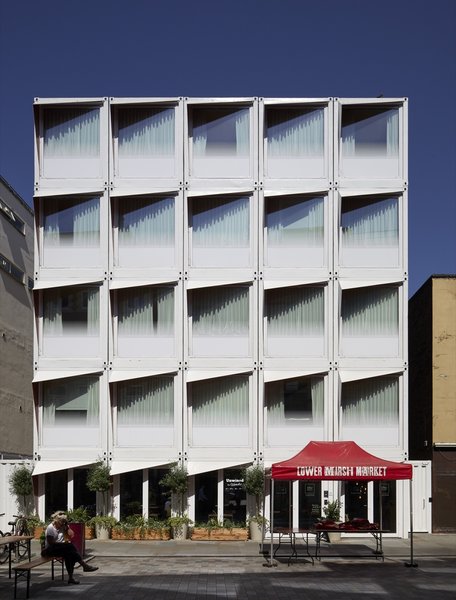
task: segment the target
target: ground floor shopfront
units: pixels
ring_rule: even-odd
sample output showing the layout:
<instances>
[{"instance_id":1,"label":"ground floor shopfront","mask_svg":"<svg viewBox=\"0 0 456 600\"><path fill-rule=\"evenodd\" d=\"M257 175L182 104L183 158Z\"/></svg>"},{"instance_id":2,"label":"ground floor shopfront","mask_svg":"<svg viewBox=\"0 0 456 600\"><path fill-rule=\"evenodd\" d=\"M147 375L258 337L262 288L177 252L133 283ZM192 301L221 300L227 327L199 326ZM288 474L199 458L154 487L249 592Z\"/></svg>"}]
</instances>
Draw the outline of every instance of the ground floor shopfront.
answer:
<instances>
[{"instance_id":1,"label":"ground floor shopfront","mask_svg":"<svg viewBox=\"0 0 456 600\"><path fill-rule=\"evenodd\" d=\"M341 502L341 519L365 518L372 522L379 522L381 511L383 528L396 535L407 536L409 523L408 484L401 481L351 481L337 482L299 480L295 481L277 481L274 488L274 525L280 527L310 527L322 514L322 509L328 501L339 498ZM243 486L243 468L231 468L208 471L190 476L187 500L189 517L195 522L202 523L214 518L220 521L228 520L234 523L243 523L254 511L254 499L247 496ZM136 470L113 476L112 499L113 513L119 521L130 515L139 514L163 520L169 515L169 500L159 482L167 470L162 468ZM86 487L87 468L76 468L47 473L36 477L37 504L41 518L47 517L56 509L69 509L85 506L92 515L97 511L97 496ZM267 517L270 513L269 479L266 479L264 512Z\"/></svg>"}]
</instances>

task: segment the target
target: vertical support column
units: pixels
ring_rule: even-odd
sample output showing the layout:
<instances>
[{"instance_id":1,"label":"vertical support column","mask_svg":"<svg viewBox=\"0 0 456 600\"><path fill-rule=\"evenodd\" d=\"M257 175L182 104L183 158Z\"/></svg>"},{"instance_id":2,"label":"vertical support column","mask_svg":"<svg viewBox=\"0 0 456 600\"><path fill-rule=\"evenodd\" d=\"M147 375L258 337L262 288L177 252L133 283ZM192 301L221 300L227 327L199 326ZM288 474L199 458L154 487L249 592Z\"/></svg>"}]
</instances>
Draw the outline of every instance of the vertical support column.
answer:
<instances>
[{"instance_id":1,"label":"vertical support column","mask_svg":"<svg viewBox=\"0 0 456 600\"><path fill-rule=\"evenodd\" d=\"M145 468L142 472L143 476L142 489L142 508L143 516L147 519L149 516L149 469Z\"/></svg>"}]
</instances>

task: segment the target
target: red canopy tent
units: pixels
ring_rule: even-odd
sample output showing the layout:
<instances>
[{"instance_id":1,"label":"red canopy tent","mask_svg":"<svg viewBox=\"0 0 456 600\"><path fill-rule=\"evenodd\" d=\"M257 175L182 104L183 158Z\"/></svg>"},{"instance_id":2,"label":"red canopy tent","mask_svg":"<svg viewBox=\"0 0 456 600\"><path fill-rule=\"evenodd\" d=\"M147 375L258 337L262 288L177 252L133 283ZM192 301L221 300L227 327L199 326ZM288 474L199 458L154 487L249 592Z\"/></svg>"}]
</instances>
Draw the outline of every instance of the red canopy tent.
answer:
<instances>
[{"instance_id":1,"label":"red canopy tent","mask_svg":"<svg viewBox=\"0 0 456 600\"><path fill-rule=\"evenodd\" d=\"M271 560L273 555L273 514L274 480L361 480L365 481L380 480L410 480L410 516L411 566L417 566L413 561L413 528L412 505L412 465L384 460L369 453L352 441L338 441L334 442L312 441L297 454L284 462L273 463L271 472Z\"/></svg>"}]
</instances>

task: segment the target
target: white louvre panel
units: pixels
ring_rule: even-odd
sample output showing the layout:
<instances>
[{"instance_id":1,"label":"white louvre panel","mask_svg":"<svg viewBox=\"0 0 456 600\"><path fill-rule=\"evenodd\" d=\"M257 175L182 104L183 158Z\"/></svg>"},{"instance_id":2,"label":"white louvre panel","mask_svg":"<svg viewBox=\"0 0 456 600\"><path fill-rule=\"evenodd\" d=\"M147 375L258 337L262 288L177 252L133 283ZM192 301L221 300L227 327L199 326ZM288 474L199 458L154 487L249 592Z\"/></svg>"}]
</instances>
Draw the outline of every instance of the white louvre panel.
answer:
<instances>
[{"instance_id":1,"label":"white louvre panel","mask_svg":"<svg viewBox=\"0 0 456 600\"><path fill-rule=\"evenodd\" d=\"M348 280L340 279L339 283L342 290L359 288L383 285L395 284L402 283L402 281L398 281L397 279L385 280L380 281L376 280Z\"/></svg>"},{"instance_id":2,"label":"white louvre panel","mask_svg":"<svg viewBox=\"0 0 456 600\"><path fill-rule=\"evenodd\" d=\"M176 280L171 280L168 278L163 279L145 280L113 280L109 282L109 289L120 289L145 286L166 284L171 283L171 284L176 282Z\"/></svg>"},{"instance_id":3,"label":"white louvre panel","mask_svg":"<svg viewBox=\"0 0 456 600\"><path fill-rule=\"evenodd\" d=\"M394 370L381 370L357 371L343 370L339 371L339 376L342 383L359 380L377 377L399 374L402 372L394 368Z\"/></svg>"},{"instance_id":4,"label":"white louvre panel","mask_svg":"<svg viewBox=\"0 0 456 600\"><path fill-rule=\"evenodd\" d=\"M133 371L111 371L109 375L109 383L113 383L117 382L130 380L148 377L158 376L168 374L172 374L177 371L169 370L155 370Z\"/></svg>"},{"instance_id":5,"label":"white louvre panel","mask_svg":"<svg viewBox=\"0 0 456 600\"><path fill-rule=\"evenodd\" d=\"M99 369L90 369L92 370L74 371L75 370L69 371L65 370L53 371L37 371L31 383L36 383L55 380L58 379L88 375L100 374L103 372Z\"/></svg>"},{"instance_id":6,"label":"white louvre panel","mask_svg":"<svg viewBox=\"0 0 456 600\"><path fill-rule=\"evenodd\" d=\"M98 278L92 278L80 280L81 279L61 280L56 279L54 280L43 280L35 281L33 290L47 289L59 287L68 287L99 283L101 283L99 276Z\"/></svg>"},{"instance_id":7,"label":"white louvre panel","mask_svg":"<svg viewBox=\"0 0 456 600\"><path fill-rule=\"evenodd\" d=\"M34 463L33 475L40 475L44 474L68 469L73 468L81 467L94 463L86 460L84 461L64 461L38 461Z\"/></svg>"},{"instance_id":8,"label":"white louvre panel","mask_svg":"<svg viewBox=\"0 0 456 600\"><path fill-rule=\"evenodd\" d=\"M187 372L186 382L189 383L202 380L214 378L224 377L233 375L237 375L248 374L252 372L251 370L232 370L214 371L216 370L207 371L191 370Z\"/></svg>"},{"instance_id":9,"label":"white louvre panel","mask_svg":"<svg viewBox=\"0 0 456 600\"><path fill-rule=\"evenodd\" d=\"M187 465L187 471L189 476L207 472L214 471L221 469L241 467L245 465L245 463L242 463L230 461L221 461L219 462L215 461L207 462L189 461Z\"/></svg>"},{"instance_id":10,"label":"white louvre panel","mask_svg":"<svg viewBox=\"0 0 456 600\"><path fill-rule=\"evenodd\" d=\"M266 383L270 382L297 378L319 374L321 374L321 371L308 370L304 371L279 371L265 370L264 373L264 382Z\"/></svg>"},{"instance_id":11,"label":"white louvre panel","mask_svg":"<svg viewBox=\"0 0 456 600\"><path fill-rule=\"evenodd\" d=\"M165 463L162 461L117 461L113 460L111 464L110 475L117 475L144 469L154 468L167 465L170 463Z\"/></svg>"}]
</instances>

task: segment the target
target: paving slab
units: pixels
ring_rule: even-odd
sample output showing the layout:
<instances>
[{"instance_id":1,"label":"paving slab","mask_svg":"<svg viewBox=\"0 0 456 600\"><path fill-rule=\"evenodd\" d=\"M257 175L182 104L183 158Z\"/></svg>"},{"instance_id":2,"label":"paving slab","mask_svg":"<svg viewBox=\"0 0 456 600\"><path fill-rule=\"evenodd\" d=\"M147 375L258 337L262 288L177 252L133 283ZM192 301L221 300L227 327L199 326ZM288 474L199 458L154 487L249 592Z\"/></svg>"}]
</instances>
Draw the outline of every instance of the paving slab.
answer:
<instances>
[{"instance_id":1,"label":"paving slab","mask_svg":"<svg viewBox=\"0 0 456 600\"><path fill-rule=\"evenodd\" d=\"M369 539L350 539L337 544L326 544L323 550L327 556L313 563L300 559L289 564L287 559L278 559L273 568L260 551L260 545L253 542L177 542L172 540L165 542L103 541L95 540L86 542L91 562L100 568L95 573L83 573L77 568L75 574L80 581L80 585L70 586L59 580L51 581L49 565L32 571L31 599L40 600L56 600L76 598L89 598L93 600L214 600L218 599L273 600L365 600L365 595L371 600L415 600L419 599L448 600L456 598L456 535L439 535L417 534L413 540L417 567L405 567L409 554L408 540L384 539L385 561L380 560L371 553L372 543ZM4 564L0 569L0 600L13 599L14 582L8 579L7 569ZM26 597L23 583L18 591L18 598ZM33 552L39 548L34 542Z\"/></svg>"}]
</instances>

